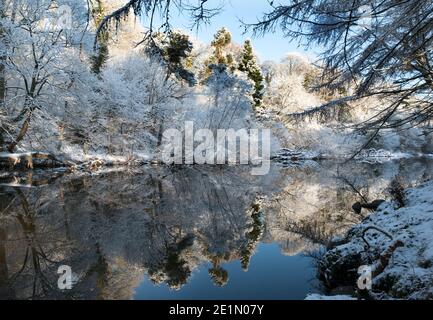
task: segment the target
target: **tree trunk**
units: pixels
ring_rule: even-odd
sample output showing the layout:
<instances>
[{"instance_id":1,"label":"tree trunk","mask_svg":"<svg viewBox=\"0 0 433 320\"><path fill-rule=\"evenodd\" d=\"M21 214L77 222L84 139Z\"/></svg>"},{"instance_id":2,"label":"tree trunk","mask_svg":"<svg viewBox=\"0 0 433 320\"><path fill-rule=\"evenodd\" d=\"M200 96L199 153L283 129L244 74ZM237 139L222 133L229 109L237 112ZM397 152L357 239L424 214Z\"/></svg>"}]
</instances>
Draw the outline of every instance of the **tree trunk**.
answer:
<instances>
[{"instance_id":1,"label":"tree trunk","mask_svg":"<svg viewBox=\"0 0 433 320\"><path fill-rule=\"evenodd\" d=\"M5 67L4 62L5 64L6 58L5 54L1 54L0 57L0 116L3 112L6 90ZM4 139L3 137L4 133L3 124L0 123L0 152L3 148L4 144ZM4 1L6 0L0 0L0 19L4 18L5 14L4 9ZM5 43L3 37L4 39L4 34L3 25L0 25L0 43ZM2 50L6 49L4 48L0 48Z\"/></svg>"},{"instance_id":2,"label":"tree trunk","mask_svg":"<svg viewBox=\"0 0 433 320\"><path fill-rule=\"evenodd\" d=\"M5 63L5 56L1 55L3 56L0 56L0 107L3 108L4 106L5 97L6 89L5 70L4 61ZM0 41L2 41L1 30L1 26L0 29Z\"/></svg>"},{"instance_id":3,"label":"tree trunk","mask_svg":"<svg viewBox=\"0 0 433 320\"><path fill-rule=\"evenodd\" d=\"M398 241L393 242L380 256L378 260L373 267L372 274L372 278L376 277L382 273L389 264L389 262L391 259L393 254L398 248L403 247L404 247L404 243L400 240L396 240Z\"/></svg>"},{"instance_id":4,"label":"tree trunk","mask_svg":"<svg viewBox=\"0 0 433 320\"><path fill-rule=\"evenodd\" d=\"M13 140L9 145L7 149L8 149L8 152L13 153L15 149L16 146L22 141L25 136L27 132L29 127L32 114L32 111L29 111L29 113L27 117L24 121L20 131L16 139Z\"/></svg>"},{"instance_id":5,"label":"tree trunk","mask_svg":"<svg viewBox=\"0 0 433 320\"><path fill-rule=\"evenodd\" d=\"M3 54L0 55L0 107L3 107L5 95L6 87L5 72L5 68L4 64L6 60L6 56L4 52ZM5 0L0 0L0 19L3 19L5 16L4 8L4 4ZM0 43L2 43L4 47L5 46L4 37L4 29L2 24L0 24ZM1 50L5 50L5 48L0 48Z\"/></svg>"}]
</instances>

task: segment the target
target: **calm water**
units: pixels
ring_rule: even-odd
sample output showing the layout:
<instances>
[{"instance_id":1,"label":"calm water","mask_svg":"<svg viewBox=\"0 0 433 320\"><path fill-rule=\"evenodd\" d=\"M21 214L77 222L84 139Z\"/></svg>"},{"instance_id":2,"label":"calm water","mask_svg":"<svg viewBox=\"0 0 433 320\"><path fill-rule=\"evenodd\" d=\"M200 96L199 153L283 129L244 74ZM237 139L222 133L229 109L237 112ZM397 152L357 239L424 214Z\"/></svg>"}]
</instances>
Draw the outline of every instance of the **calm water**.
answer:
<instances>
[{"instance_id":1,"label":"calm water","mask_svg":"<svg viewBox=\"0 0 433 320\"><path fill-rule=\"evenodd\" d=\"M310 292L320 292L320 285L315 278L315 257L320 246L333 236L341 233L362 218L351 211L352 203L360 200L361 195L370 201L387 197L386 190L390 182L397 176L408 185L431 178L433 163L431 159L413 159L377 164L363 164L309 163L287 167L275 163L267 176L251 177L249 167L150 167L137 171L104 172L92 175L85 174L61 175L44 172L29 174L0 172L0 299L7 299L303 299ZM62 265L71 266L74 282L72 290L62 291L58 289L58 268Z\"/></svg>"}]
</instances>

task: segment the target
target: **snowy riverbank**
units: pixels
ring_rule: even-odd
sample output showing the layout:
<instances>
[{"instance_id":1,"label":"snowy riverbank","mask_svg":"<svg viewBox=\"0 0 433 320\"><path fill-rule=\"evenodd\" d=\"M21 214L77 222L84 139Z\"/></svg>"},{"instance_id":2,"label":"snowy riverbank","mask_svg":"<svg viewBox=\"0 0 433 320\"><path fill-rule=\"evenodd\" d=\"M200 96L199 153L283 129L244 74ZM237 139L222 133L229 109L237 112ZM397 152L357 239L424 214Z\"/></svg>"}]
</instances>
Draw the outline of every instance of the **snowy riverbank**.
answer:
<instances>
[{"instance_id":1,"label":"snowy riverbank","mask_svg":"<svg viewBox=\"0 0 433 320\"><path fill-rule=\"evenodd\" d=\"M36 168L56 168L60 167L69 168L73 170L85 170L97 171L103 168L122 167L128 168L135 167L139 167L150 164L162 164L164 163L160 156L153 154L138 153L125 156L118 156L103 154L92 154L88 155L80 154L51 154L47 152L34 152L28 152L14 153L0 152L0 169L29 170ZM348 161L352 160L361 163L382 163L402 159L429 158L433 158L433 154L395 153L379 149L380 150L372 149L364 150L354 157L351 155L334 155L321 153L317 151L311 150L281 148L272 151L270 158L272 162L280 163L287 166L296 165L303 163L319 162L323 160L340 161Z\"/></svg>"},{"instance_id":2,"label":"snowy riverbank","mask_svg":"<svg viewBox=\"0 0 433 320\"><path fill-rule=\"evenodd\" d=\"M349 231L344 239L337 246L326 252L319 262L319 275L321 279L329 289L351 286L355 289L358 278L357 270L361 265L371 266L372 274L372 289L368 294L375 299L433 299L433 250L431 246L433 242L433 182L429 181L404 192L404 206L400 208L393 202L386 202L379 207L377 211L369 216ZM306 297L314 299L315 295ZM322 295L321 299L328 298Z\"/></svg>"}]
</instances>

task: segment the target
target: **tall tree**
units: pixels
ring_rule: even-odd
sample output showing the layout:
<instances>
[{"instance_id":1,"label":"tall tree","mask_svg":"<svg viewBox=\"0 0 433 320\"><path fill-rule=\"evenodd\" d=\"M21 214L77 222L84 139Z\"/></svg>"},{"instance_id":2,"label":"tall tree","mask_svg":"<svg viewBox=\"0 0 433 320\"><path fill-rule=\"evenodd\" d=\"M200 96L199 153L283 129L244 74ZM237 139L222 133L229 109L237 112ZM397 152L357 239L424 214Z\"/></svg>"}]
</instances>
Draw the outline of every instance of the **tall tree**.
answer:
<instances>
[{"instance_id":1,"label":"tall tree","mask_svg":"<svg viewBox=\"0 0 433 320\"><path fill-rule=\"evenodd\" d=\"M263 97L264 83L264 78L261 71L260 67L257 62L253 50L252 45L250 40L246 40L244 44L241 56L241 60L238 67L239 70L247 74L248 78L254 82L254 91L253 96L254 104L256 108L261 106L262 101Z\"/></svg>"},{"instance_id":2,"label":"tall tree","mask_svg":"<svg viewBox=\"0 0 433 320\"><path fill-rule=\"evenodd\" d=\"M20 90L20 94L15 96L14 104L8 105L8 114L18 113L10 122L17 128L16 132L12 132L13 137L7 147L8 152L14 152L16 147L26 136L35 113L47 107L54 108L59 104L53 96L60 90L68 90L74 78L74 65L69 65L68 60L74 53L73 48L79 46L74 40L81 36L86 28L86 21L69 16L76 8L76 13L85 8L83 2L69 3L72 12L64 12L60 10L58 1L44 0L26 2L16 1L17 7L17 16L15 21L11 18L11 26L4 35L9 48L7 58L7 72L14 81L16 90ZM72 21L72 26L67 25L63 20ZM65 68L66 64L70 68Z\"/></svg>"},{"instance_id":3,"label":"tall tree","mask_svg":"<svg viewBox=\"0 0 433 320\"><path fill-rule=\"evenodd\" d=\"M431 120L433 116L433 70L432 66L433 32L433 2L429 0L408 1L392 0L291 0L284 4L271 4L272 8L259 22L246 26L258 33L272 32L277 26L281 27L287 37L298 40L307 46L316 45L326 49L322 52L324 81L321 86L331 87L352 87L353 94L327 103L321 106L296 115L301 116L327 112L331 109L340 106L345 102L372 96L384 98L391 103L377 107L382 108L374 118L367 122L367 128L373 129L372 140L381 128L393 128L405 125L417 125Z\"/></svg>"}]
</instances>

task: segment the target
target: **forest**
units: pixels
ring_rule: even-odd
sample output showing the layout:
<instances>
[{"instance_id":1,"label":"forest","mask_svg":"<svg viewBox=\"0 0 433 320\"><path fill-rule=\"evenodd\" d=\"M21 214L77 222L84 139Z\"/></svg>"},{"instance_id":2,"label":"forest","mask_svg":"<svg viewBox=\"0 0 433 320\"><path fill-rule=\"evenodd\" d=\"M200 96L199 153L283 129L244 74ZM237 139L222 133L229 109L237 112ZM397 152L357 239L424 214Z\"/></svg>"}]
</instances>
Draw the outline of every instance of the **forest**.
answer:
<instances>
[{"instance_id":1,"label":"forest","mask_svg":"<svg viewBox=\"0 0 433 320\"><path fill-rule=\"evenodd\" d=\"M85 242L77 232L87 221L96 228L85 232L101 239L91 239L95 253L80 252L69 243L56 251L53 239L45 239L53 254L33 254L49 263L64 255L82 271L77 282L83 293L88 286L99 286L100 296L77 295L82 298L130 298L138 280L129 278L126 290L113 297L119 283L89 281L91 272L107 272L110 259L135 272L148 274L154 283L163 283L179 291L202 261L212 264L208 274L217 288L228 284L228 275L222 264L239 258L245 272L260 243L279 243L284 251L305 252L314 257L321 292L302 292L309 299L339 298L406 299L432 299L433 253L428 247L433 237L431 162L433 152L433 2L429 0L313 0L261 1L266 8L254 21L238 20L244 39L238 43L228 27L220 25L209 41L202 41L194 31L209 25L229 7L229 1L199 0L0 0L0 298L12 295L16 298L55 297L40 262L35 270L33 293L26 277L17 288L9 284L7 269L15 269L20 274L28 270L7 262L7 252L14 252L10 259L18 262L16 246L6 240L16 234L16 222L27 232L39 223L53 232L62 215L78 206L88 217L70 224L75 231L64 231L78 242ZM294 43L303 50L288 52L277 61L261 59L255 42L277 32L282 35L280 41ZM234 133L234 148L240 138L241 151L224 149L222 159L217 148L220 132ZM367 265L372 278L356 289L356 281L365 274L357 268ZM248 167L260 165L268 170L257 177L250 177ZM172 23L180 13L191 23L187 28ZM133 207L134 217L117 217L116 213ZM188 143L188 126L193 122L196 139ZM129 225L134 218L144 225L147 233ZM156 247L138 255L143 246L154 240ZM46 204L50 195L40 185L50 188L56 203ZM136 234L140 244L131 245L127 233ZM36 217L52 206L53 217ZM176 206L177 196L181 207L192 213L190 218ZM109 245L105 229L116 235ZM354 286L355 293L335 290ZM208 203L200 197L200 188L205 191ZM101 215L93 218L89 211L93 208ZM138 211L151 212L146 218L139 216ZM83 265L94 260L94 268ZM270 162L269 167L257 160ZM313 49L317 54L304 54Z\"/></svg>"},{"instance_id":2,"label":"forest","mask_svg":"<svg viewBox=\"0 0 433 320\"><path fill-rule=\"evenodd\" d=\"M413 3L414 7L404 7L420 20L419 25L412 26L413 21L402 22L392 1L372 16L372 28L357 30L357 16L352 22L336 21L332 29L328 30L330 22L320 23L290 21L291 14L284 13L285 6L277 6L258 23L246 26L258 34L267 32L280 23L288 37L307 39L329 47L323 54L324 60L317 63L300 54L290 53L279 62L257 60L251 39L239 44L232 41L230 31L223 27L216 33L211 43L202 43L187 34L170 28L169 18L160 26L141 27L134 14L165 16L176 2L164 1L95 1L88 7L86 2L36 1L3 1L2 17L1 112L1 136L2 159L8 157L26 164L28 160L6 154L35 152L36 158L54 158L64 163L118 163L127 164L157 159L161 148L162 132L167 128L180 128L186 120L194 121L197 127L242 128L272 127L277 140L272 149L286 148L317 153L325 157L353 157L372 149L385 155L397 152L427 153L431 151L431 75L429 43L430 37L429 19L420 17L422 12L429 12L429 1ZM199 23L218 13L205 0L197 5L179 3ZM289 8L299 16L311 15L311 19L334 18L303 11L307 8ZM387 7L397 15L394 20L382 18ZM398 30L397 34L389 34L388 29ZM405 24L399 30L393 23ZM304 35L302 30L309 30L310 37ZM348 33L345 27L354 27ZM326 37L315 37L323 33Z\"/></svg>"}]
</instances>

